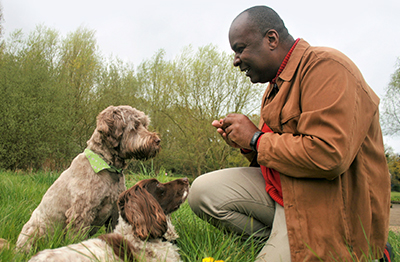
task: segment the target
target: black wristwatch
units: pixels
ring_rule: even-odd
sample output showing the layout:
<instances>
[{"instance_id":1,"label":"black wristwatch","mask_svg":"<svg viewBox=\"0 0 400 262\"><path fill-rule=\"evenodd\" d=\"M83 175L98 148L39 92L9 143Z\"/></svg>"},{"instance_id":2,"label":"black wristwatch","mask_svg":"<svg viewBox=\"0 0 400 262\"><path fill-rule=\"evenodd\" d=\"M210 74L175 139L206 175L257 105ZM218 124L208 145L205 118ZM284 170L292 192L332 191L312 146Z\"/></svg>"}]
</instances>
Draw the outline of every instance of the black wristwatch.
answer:
<instances>
[{"instance_id":1,"label":"black wristwatch","mask_svg":"<svg viewBox=\"0 0 400 262\"><path fill-rule=\"evenodd\" d=\"M259 138L263 133L264 135L264 133L260 131L256 131L253 136L250 142L250 146L253 151L257 151L257 143Z\"/></svg>"}]
</instances>

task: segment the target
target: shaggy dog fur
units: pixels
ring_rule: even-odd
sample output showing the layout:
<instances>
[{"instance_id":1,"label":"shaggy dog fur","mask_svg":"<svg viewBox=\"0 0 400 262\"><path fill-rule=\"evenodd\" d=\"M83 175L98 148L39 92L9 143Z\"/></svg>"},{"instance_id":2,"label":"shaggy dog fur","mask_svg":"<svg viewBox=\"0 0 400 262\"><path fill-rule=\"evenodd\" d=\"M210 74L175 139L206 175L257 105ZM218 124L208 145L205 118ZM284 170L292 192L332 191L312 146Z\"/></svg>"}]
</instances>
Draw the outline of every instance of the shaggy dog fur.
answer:
<instances>
[{"instance_id":1,"label":"shaggy dog fur","mask_svg":"<svg viewBox=\"0 0 400 262\"><path fill-rule=\"evenodd\" d=\"M34 210L29 220L23 227L16 244L18 250L29 251L37 238L54 231L54 226L59 226L83 233L87 232L89 236L94 234L101 225L110 223L111 227L115 226L118 215L117 200L119 195L126 189L124 176L122 172L111 169L104 169L97 173L95 172L84 153L80 153L72 162L69 168L65 170L47 191L38 207ZM154 157L160 149L160 138L154 133L148 131L149 119L144 113L129 106L109 106L97 116L97 126L93 134L87 143L87 148L94 152L109 165L121 170L126 167L126 159L146 159Z\"/></svg>"},{"instance_id":2,"label":"shaggy dog fur","mask_svg":"<svg viewBox=\"0 0 400 262\"><path fill-rule=\"evenodd\" d=\"M56 249L49 249L41 251L30 260L31 262L52 261L64 262L71 261L125 261L154 261L174 262L181 261L178 249L171 241L177 239L178 236L170 220L170 213L178 209L181 204L186 200L189 192L189 187L188 178L174 180L164 184L159 182L155 179L149 179L140 181L134 186L120 195L118 202L118 206L120 212L118 225L113 233L102 235L98 238L87 240L83 242Z\"/></svg>"},{"instance_id":3,"label":"shaggy dog fur","mask_svg":"<svg viewBox=\"0 0 400 262\"><path fill-rule=\"evenodd\" d=\"M9 249L9 245L8 241L2 238L0 238L0 251L3 249Z\"/></svg>"}]
</instances>

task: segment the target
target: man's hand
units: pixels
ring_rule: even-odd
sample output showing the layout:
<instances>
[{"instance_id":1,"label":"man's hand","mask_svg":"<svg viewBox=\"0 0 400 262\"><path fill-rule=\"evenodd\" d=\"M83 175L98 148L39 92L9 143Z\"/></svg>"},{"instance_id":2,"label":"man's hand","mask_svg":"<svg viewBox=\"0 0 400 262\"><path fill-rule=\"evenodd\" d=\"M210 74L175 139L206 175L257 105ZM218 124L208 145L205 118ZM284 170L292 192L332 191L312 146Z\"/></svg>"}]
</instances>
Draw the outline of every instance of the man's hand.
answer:
<instances>
[{"instance_id":1,"label":"man's hand","mask_svg":"<svg viewBox=\"0 0 400 262\"><path fill-rule=\"evenodd\" d=\"M224 119L220 119L218 122L218 120L214 120L212 123L213 126L217 128L217 132L221 135L227 144L235 148L240 148L240 146L236 144L236 143L229 139L223 127Z\"/></svg>"},{"instance_id":2,"label":"man's hand","mask_svg":"<svg viewBox=\"0 0 400 262\"><path fill-rule=\"evenodd\" d=\"M235 148L241 148L250 149L250 142L255 132L259 130L250 120L247 116L240 114L229 114L223 119L219 120L214 120L212 123L213 126L217 128L217 132L223 137L227 144Z\"/></svg>"}]
</instances>

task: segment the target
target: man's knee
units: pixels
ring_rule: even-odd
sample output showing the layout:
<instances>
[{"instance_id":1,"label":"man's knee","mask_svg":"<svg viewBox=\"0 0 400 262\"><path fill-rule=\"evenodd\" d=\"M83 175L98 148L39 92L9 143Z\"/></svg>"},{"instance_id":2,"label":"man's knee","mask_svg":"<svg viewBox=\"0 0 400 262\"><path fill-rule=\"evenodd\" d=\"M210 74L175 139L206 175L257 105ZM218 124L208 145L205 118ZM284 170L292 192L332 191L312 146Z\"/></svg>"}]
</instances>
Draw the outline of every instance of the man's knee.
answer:
<instances>
[{"instance_id":1,"label":"man's knee","mask_svg":"<svg viewBox=\"0 0 400 262\"><path fill-rule=\"evenodd\" d=\"M205 203L205 199L204 198L208 196L208 189L203 178L203 176L198 176L193 182L190 189L190 192L187 199L189 205L194 213L199 216L203 213L201 209L201 205L202 207Z\"/></svg>"}]
</instances>

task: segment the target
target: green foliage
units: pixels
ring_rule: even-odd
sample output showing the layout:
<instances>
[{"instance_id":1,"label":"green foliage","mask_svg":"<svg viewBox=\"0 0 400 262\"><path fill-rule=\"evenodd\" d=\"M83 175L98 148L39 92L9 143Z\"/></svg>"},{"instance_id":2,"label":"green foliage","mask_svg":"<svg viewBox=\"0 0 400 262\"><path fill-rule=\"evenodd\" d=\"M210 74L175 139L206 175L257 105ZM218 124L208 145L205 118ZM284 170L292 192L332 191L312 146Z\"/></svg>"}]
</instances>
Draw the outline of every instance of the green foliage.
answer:
<instances>
[{"instance_id":1,"label":"green foliage","mask_svg":"<svg viewBox=\"0 0 400 262\"><path fill-rule=\"evenodd\" d=\"M1 167L13 169L32 167L38 167L37 164L43 162L50 153L49 144L53 142L52 131L60 124L59 109L52 104L61 102L61 98L57 97L57 82L54 78L55 67L52 58L56 55L55 48L58 36L56 32L39 26L36 31L31 34L28 39L23 41L21 33L16 32L10 44L13 48L6 46L6 51L0 58L0 87L2 96L0 98L0 110L2 114L0 129L2 135L0 139L0 151Z\"/></svg>"},{"instance_id":2,"label":"green foliage","mask_svg":"<svg viewBox=\"0 0 400 262\"><path fill-rule=\"evenodd\" d=\"M98 64L94 48L93 33L87 30L81 29L62 40L56 31L40 26L25 39L21 32L16 32L6 44L4 53L0 58L1 67L0 72L0 87L2 95L0 99L0 109L3 116L0 121L0 131L2 135L0 139L0 167L16 170L30 168L37 169L42 167L49 168L60 168L68 164L73 156L83 149L86 141L93 131L97 112L88 113L89 94L93 84L91 75L96 75L95 71Z\"/></svg>"},{"instance_id":3,"label":"green foliage","mask_svg":"<svg viewBox=\"0 0 400 262\"><path fill-rule=\"evenodd\" d=\"M394 151L388 150L386 152L386 157L390 174L391 174L391 179L392 191L396 191L400 192L400 155L395 153L392 152Z\"/></svg>"},{"instance_id":4,"label":"green foliage","mask_svg":"<svg viewBox=\"0 0 400 262\"><path fill-rule=\"evenodd\" d=\"M389 135L400 135L400 103L399 105L400 97L400 60L399 58L395 72L392 74L392 78L388 86L387 86L385 95L382 100L383 108L384 109L381 115L381 120L384 132Z\"/></svg>"},{"instance_id":5,"label":"green foliage","mask_svg":"<svg viewBox=\"0 0 400 262\"><path fill-rule=\"evenodd\" d=\"M400 233L399 231L395 232L391 231L390 230L388 240L392 246L394 255L394 260L391 261L393 262L399 262L400 260Z\"/></svg>"},{"instance_id":6,"label":"green foliage","mask_svg":"<svg viewBox=\"0 0 400 262\"><path fill-rule=\"evenodd\" d=\"M391 192L391 201L394 201L400 203L400 192Z\"/></svg>"},{"instance_id":7,"label":"green foliage","mask_svg":"<svg viewBox=\"0 0 400 262\"><path fill-rule=\"evenodd\" d=\"M4 21L3 16L3 12L2 8L3 10L1 3L0 4L0 38L2 37L3 31L3 25L2 25ZM2 44L0 40L0 42L0 48L1 50L1 46Z\"/></svg>"},{"instance_id":8,"label":"green foliage","mask_svg":"<svg viewBox=\"0 0 400 262\"><path fill-rule=\"evenodd\" d=\"M10 244L10 249L5 249L0 251L0 261L26 261L32 256L41 250L49 248L56 248L70 244L79 242L85 239L84 235L73 236L66 231L66 236L61 228L56 229L54 234L46 237L40 240L36 248L32 250L29 254L19 253L16 254L13 250L18 236L24 224L28 221L31 214L38 204L49 186L56 180L59 174L55 173L24 173L0 172L0 238L6 239ZM182 257L184 261L201 261L202 258L211 256L222 259L227 262L232 261L254 261L256 255L261 246L251 239L242 242L237 236L226 234L201 220L194 215L186 202L179 210L172 215L172 220L180 236L178 240L178 245L181 249ZM170 181L177 178L172 176L166 176L160 173L154 173L154 170L145 170L150 176L140 173L126 175L127 186L130 187L140 180L156 176L155 177L163 182ZM96 235L103 234L105 229L102 227Z\"/></svg>"},{"instance_id":9,"label":"green foliage","mask_svg":"<svg viewBox=\"0 0 400 262\"><path fill-rule=\"evenodd\" d=\"M199 219L191 210L188 204L186 202L174 215L172 220L176 228L179 233L178 244L181 256L184 261L202 261L203 258L212 257L216 260L222 260L226 262L242 261L246 261L250 262L255 260L259 252L263 246L262 243L255 241L253 237L246 240L242 240L241 237L232 234L228 234Z\"/></svg>"},{"instance_id":10,"label":"green foliage","mask_svg":"<svg viewBox=\"0 0 400 262\"><path fill-rule=\"evenodd\" d=\"M97 46L93 31L82 28L78 28L76 31L68 35L62 42L60 49L58 68L58 77L61 84L60 89L60 93L64 99L65 122L69 124L69 128L71 142L77 147L76 153L82 150L86 146L86 142L93 132L95 125L95 119L98 113L94 111L94 106L96 101L94 97L97 76L101 68L101 57L97 49Z\"/></svg>"},{"instance_id":11,"label":"green foliage","mask_svg":"<svg viewBox=\"0 0 400 262\"><path fill-rule=\"evenodd\" d=\"M116 58L104 59L98 49L94 32L84 28L80 28L62 38L57 31L39 25L34 32L26 36L20 31L15 31L5 43L0 58L0 111L2 115L0 122L0 168L13 170L24 169L60 170L66 168L74 157L86 147L86 142L95 130L97 114L109 105L130 105L148 114L152 120L150 129L155 129L160 135L162 140L162 152L153 162L132 161L130 170L137 171L144 166L148 168L151 163L157 171L162 165L168 171L185 175L192 178L209 171L227 167L248 165L246 160L240 156L239 151L228 147L211 125L212 120L224 117L228 113L235 112L253 115L264 87L251 84L244 75L232 66L232 56L222 52L212 45L205 46L195 51L189 46L173 60L167 61L163 50L158 51L152 58L141 63L135 72L134 66Z\"/></svg>"},{"instance_id":12,"label":"green foliage","mask_svg":"<svg viewBox=\"0 0 400 262\"><path fill-rule=\"evenodd\" d=\"M143 110L150 115L153 125L160 134L162 139L162 151L155 161L158 167L161 163L168 170L194 177L209 171L230 166L248 165L246 161L239 156L239 152L227 146L222 140L210 123L215 119L219 119L232 112L250 113L257 107L255 101L259 99L262 91L261 85L252 85L232 64L232 57L224 52L220 53L215 46L208 45L195 52L189 47L184 50L181 55L170 62L164 60L164 51L160 50L152 59L144 62L139 66L137 74L138 82L147 104L143 104Z\"/></svg>"}]
</instances>

